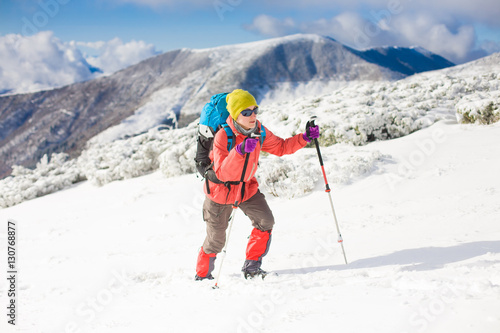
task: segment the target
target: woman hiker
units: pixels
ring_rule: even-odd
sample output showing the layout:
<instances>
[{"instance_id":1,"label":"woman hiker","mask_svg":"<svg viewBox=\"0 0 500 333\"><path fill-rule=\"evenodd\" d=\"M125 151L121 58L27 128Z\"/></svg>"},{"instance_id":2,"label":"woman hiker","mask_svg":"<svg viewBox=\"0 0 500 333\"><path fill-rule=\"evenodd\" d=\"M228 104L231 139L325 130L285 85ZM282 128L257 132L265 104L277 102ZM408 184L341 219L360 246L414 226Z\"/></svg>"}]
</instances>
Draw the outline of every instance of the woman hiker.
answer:
<instances>
[{"instance_id":1,"label":"woman hiker","mask_svg":"<svg viewBox=\"0 0 500 333\"><path fill-rule=\"evenodd\" d=\"M225 130L220 130L216 133L213 144L213 149L210 155L213 165L213 169L218 179L222 182L237 182L241 180L246 157L249 153L247 166L241 191L241 198L237 198L240 185L230 185L208 181L208 185L205 189L206 198L203 207L203 218L206 223L206 237L198 256L195 280L213 279L212 273L216 255L222 251L226 241L226 231L232 210L232 204L238 199L240 208L251 221L253 227L246 250L246 258L242 270L245 278L267 274L261 269L262 259L267 253L269 249L274 221L273 215L266 201L264 194L260 192L255 175L258 165L260 150L279 156L294 153L305 146L310 141L319 137L319 130L318 126L307 128L305 133L296 135L287 139L283 139L275 135L257 120L258 105L254 97L248 92L237 88L226 96L227 108L230 115L227 119L227 123L233 131L235 138L234 148L228 151L228 138ZM265 140L261 143L259 138L252 138L252 134L265 133Z\"/></svg>"}]
</instances>

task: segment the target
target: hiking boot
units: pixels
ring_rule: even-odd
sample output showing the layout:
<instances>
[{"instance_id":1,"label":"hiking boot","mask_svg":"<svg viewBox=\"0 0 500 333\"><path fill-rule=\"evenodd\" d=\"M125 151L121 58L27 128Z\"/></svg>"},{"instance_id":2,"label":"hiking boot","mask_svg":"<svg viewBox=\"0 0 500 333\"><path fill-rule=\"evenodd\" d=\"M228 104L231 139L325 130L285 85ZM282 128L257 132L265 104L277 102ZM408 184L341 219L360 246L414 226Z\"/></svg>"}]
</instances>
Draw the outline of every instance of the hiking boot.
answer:
<instances>
[{"instance_id":1,"label":"hiking boot","mask_svg":"<svg viewBox=\"0 0 500 333\"><path fill-rule=\"evenodd\" d=\"M214 278L211 274L205 277L201 277L197 275L195 275L195 281L209 280L213 280Z\"/></svg>"},{"instance_id":2,"label":"hiking boot","mask_svg":"<svg viewBox=\"0 0 500 333\"><path fill-rule=\"evenodd\" d=\"M252 279L257 276L261 276L261 277L263 280L268 273L265 271L259 268L257 270L251 271L243 271L244 278L247 279Z\"/></svg>"}]
</instances>

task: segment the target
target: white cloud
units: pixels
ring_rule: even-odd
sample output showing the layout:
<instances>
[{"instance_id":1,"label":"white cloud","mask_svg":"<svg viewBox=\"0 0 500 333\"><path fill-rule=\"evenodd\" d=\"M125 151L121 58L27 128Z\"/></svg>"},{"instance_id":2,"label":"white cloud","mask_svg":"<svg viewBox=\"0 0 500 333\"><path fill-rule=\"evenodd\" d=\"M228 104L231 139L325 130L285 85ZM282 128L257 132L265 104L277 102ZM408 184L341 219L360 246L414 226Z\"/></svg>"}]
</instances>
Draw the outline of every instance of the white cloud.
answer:
<instances>
[{"instance_id":1,"label":"white cloud","mask_svg":"<svg viewBox=\"0 0 500 333\"><path fill-rule=\"evenodd\" d=\"M437 17L429 13L407 14L400 8L393 7L394 10L372 11L370 17L366 18L355 12L346 12L328 19L323 19L307 22L298 22L289 18L282 20L265 15L257 16L247 29L269 37L276 37L298 32L305 33L313 33L330 36L342 43L357 49L364 49L372 47L389 45L394 46L420 46L440 55L456 63L462 63L490 53L496 49L495 43L485 43L476 46L476 35L474 27L468 24L460 24L450 17Z\"/></svg>"},{"instance_id":2,"label":"white cloud","mask_svg":"<svg viewBox=\"0 0 500 333\"><path fill-rule=\"evenodd\" d=\"M250 25L245 26L248 30L253 31L268 37L276 37L294 33L311 33L331 36L340 42L358 49L370 47L376 44L380 44L382 40L388 40L394 36L389 36L389 30L386 23L376 24L367 20L360 15L354 12L345 12L329 19L323 18L315 21L307 22L297 22L290 18L282 20L265 15L257 16Z\"/></svg>"},{"instance_id":3,"label":"white cloud","mask_svg":"<svg viewBox=\"0 0 500 333\"><path fill-rule=\"evenodd\" d=\"M428 12L432 12L436 17L443 16L452 16L461 19L470 23L475 22L481 22L487 25L492 26L500 27L500 1L496 0L481 0L467 1L445 0L422 0L418 1L406 0L397 0L403 3L409 3L407 7L411 10L419 11L425 8Z\"/></svg>"},{"instance_id":4,"label":"white cloud","mask_svg":"<svg viewBox=\"0 0 500 333\"><path fill-rule=\"evenodd\" d=\"M139 62L145 59L158 54L153 44L147 44L143 41L137 41L133 40L125 44L120 38L115 38L106 42L102 41L85 43L83 42L77 42L77 46L83 46L95 50L99 54L96 56L86 56L87 63L102 70L104 74L109 74Z\"/></svg>"},{"instance_id":5,"label":"white cloud","mask_svg":"<svg viewBox=\"0 0 500 333\"><path fill-rule=\"evenodd\" d=\"M380 45L392 44L394 36L391 35L387 20L384 19L377 24L364 18L360 15L354 12L346 12L327 20L323 19L317 21L302 24L304 31L308 33L316 33L331 36L340 42L349 46L359 49Z\"/></svg>"},{"instance_id":6,"label":"white cloud","mask_svg":"<svg viewBox=\"0 0 500 333\"><path fill-rule=\"evenodd\" d=\"M346 0L290 0L286 1L273 3L273 7L277 8L281 5L281 9L297 9L320 8L324 10L336 10L337 12L354 11L360 10L377 12L387 10L391 8L398 8L406 15L424 10L437 16L450 16L458 18L468 22L480 22L492 26L500 27L500 1L496 0L480 0L468 1L446 0ZM261 0L254 1L265 6L266 1Z\"/></svg>"},{"instance_id":7,"label":"white cloud","mask_svg":"<svg viewBox=\"0 0 500 333\"><path fill-rule=\"evenodd\" d=\"M486 52L488 54L497 53L495 52L500 52L500 42L493 41L489 40L485 40L480 44L480 48Z\"/></svg>"},{"instance_id":8,"label":"white cloud","mask_svg":"<svg viewBox=\"0 0 500 333\"><path fill-rule=\"evenodd\" d=\"M43 31L31 36L25 36L14 34L0 36L0 94L7 93L24 93L55 88L78 82L92 79L101 74L93 71L90 67L97 67L105 74L109 74L157 54L154 46L141 41L132 41L124 44L120 39L116 38L106 42L101 41L89 43L71 42L63 42L54 36L52 31ZM97 56L84 56L78 46L85 46L97 51Z\"/></svg>"},{"instance_id":9,"label":"white cloud","mask_svg":"<svg viewBox=\"0 0 500 333\"><path fill-rule=\"evenodd\" d=\"M413 19L407 16L402 16L395 19L393 27L394 31L398 33L400 38L408 43L421 46L431 51L441 55L455 62L460 63L469 60L469 54L473 51L476 41L476 37L474 27L470 25L461 25L454 29L449 28L447 25L436 20L427 15L420 15Z\"/></svg>"},{"instance_id":10,"label":"white cloud","mask_svg":"<svg viewBox=\"0 0 500 333\"><path fill-rule=\"evenodd\" d=\"M293 19L289 18L282 20L263 14L258 16L254 18L252 24L244 26L246 29L268 37L277 37L295 33L299 31L296 23Z\"/></svg>"},{"instance_id":11,"label":"white cloud","mask_svg":"<svg viewBox=\"0 0 500 333\"><path fill-rule=\"evenodd\" d=\"M92 78L92 74L87 63L78 49L73 45L61 41L49 31L44 31L28 37L14 34L0 36L0 75L0 92L20 93L48 89Z\"/></svg>"}]
</instances>

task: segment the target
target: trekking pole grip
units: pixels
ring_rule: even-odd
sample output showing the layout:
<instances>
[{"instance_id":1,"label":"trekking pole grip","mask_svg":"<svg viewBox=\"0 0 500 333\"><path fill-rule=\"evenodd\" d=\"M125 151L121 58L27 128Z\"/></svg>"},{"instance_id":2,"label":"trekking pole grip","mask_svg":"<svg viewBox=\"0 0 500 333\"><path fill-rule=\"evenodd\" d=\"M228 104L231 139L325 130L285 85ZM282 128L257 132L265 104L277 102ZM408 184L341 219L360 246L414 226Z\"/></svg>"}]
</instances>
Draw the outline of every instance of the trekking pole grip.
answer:
<instances>
[{"instance_id":1,"label":"trekking pole grip","mask_svg":"<svg viewBox=\"0 0 500 333\"><path fill-rule=\"evenodd\" d=\"M325 183L326 190L324 191L329 192L331 191L326 175L326 173L324 168L324 164L319 145L318 139L316 138L315 137L314 141L317 153L322 171ZM306 131L307 131L309 127L315 127L315 120L313 119L309 121L308 121L306 125Z\"/></svg>"}]
</instances>

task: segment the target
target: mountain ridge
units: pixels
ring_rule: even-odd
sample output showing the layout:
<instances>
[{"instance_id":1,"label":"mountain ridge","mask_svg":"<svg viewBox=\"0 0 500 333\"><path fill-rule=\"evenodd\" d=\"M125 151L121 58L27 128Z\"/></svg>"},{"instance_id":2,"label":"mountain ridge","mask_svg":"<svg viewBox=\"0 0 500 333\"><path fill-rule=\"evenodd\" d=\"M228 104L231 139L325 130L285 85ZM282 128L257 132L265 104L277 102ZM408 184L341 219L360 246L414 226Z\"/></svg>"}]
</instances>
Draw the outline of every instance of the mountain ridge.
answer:
<instances>
[{"instance_id":1,"label":"mountain ridge","mask_svg":"<svg viewBox=\"0 0 500 333\"><path fill-rule=\"evenodd\" d=\"M377 64L377 59L362 52L351 49L330 38L314 35L296 35L262 41L197 50L178 49L155 56L108 76L55 89L28 94L0 96L0 178L8 175L13 164L31 167L44 155L64 151L74 158L82 151L89 140L107 129L122 123L156 100L155 115L147 114L152 120L136 131L146 130L148 126L162 124L185 126L197 117L202 106L212 94L223 91L229 91L237 87L252 91L257 98L261 99L281 89L295 89L313 82L319 91L326 89L329 83L335 82L395 80L408 76L408 66L405 67L405 73ZM443 68L443 64L436 63L434 67L426 70ZM379 52L378 58L383 59L383 54Z\"/></svg>"}]
</instances>

